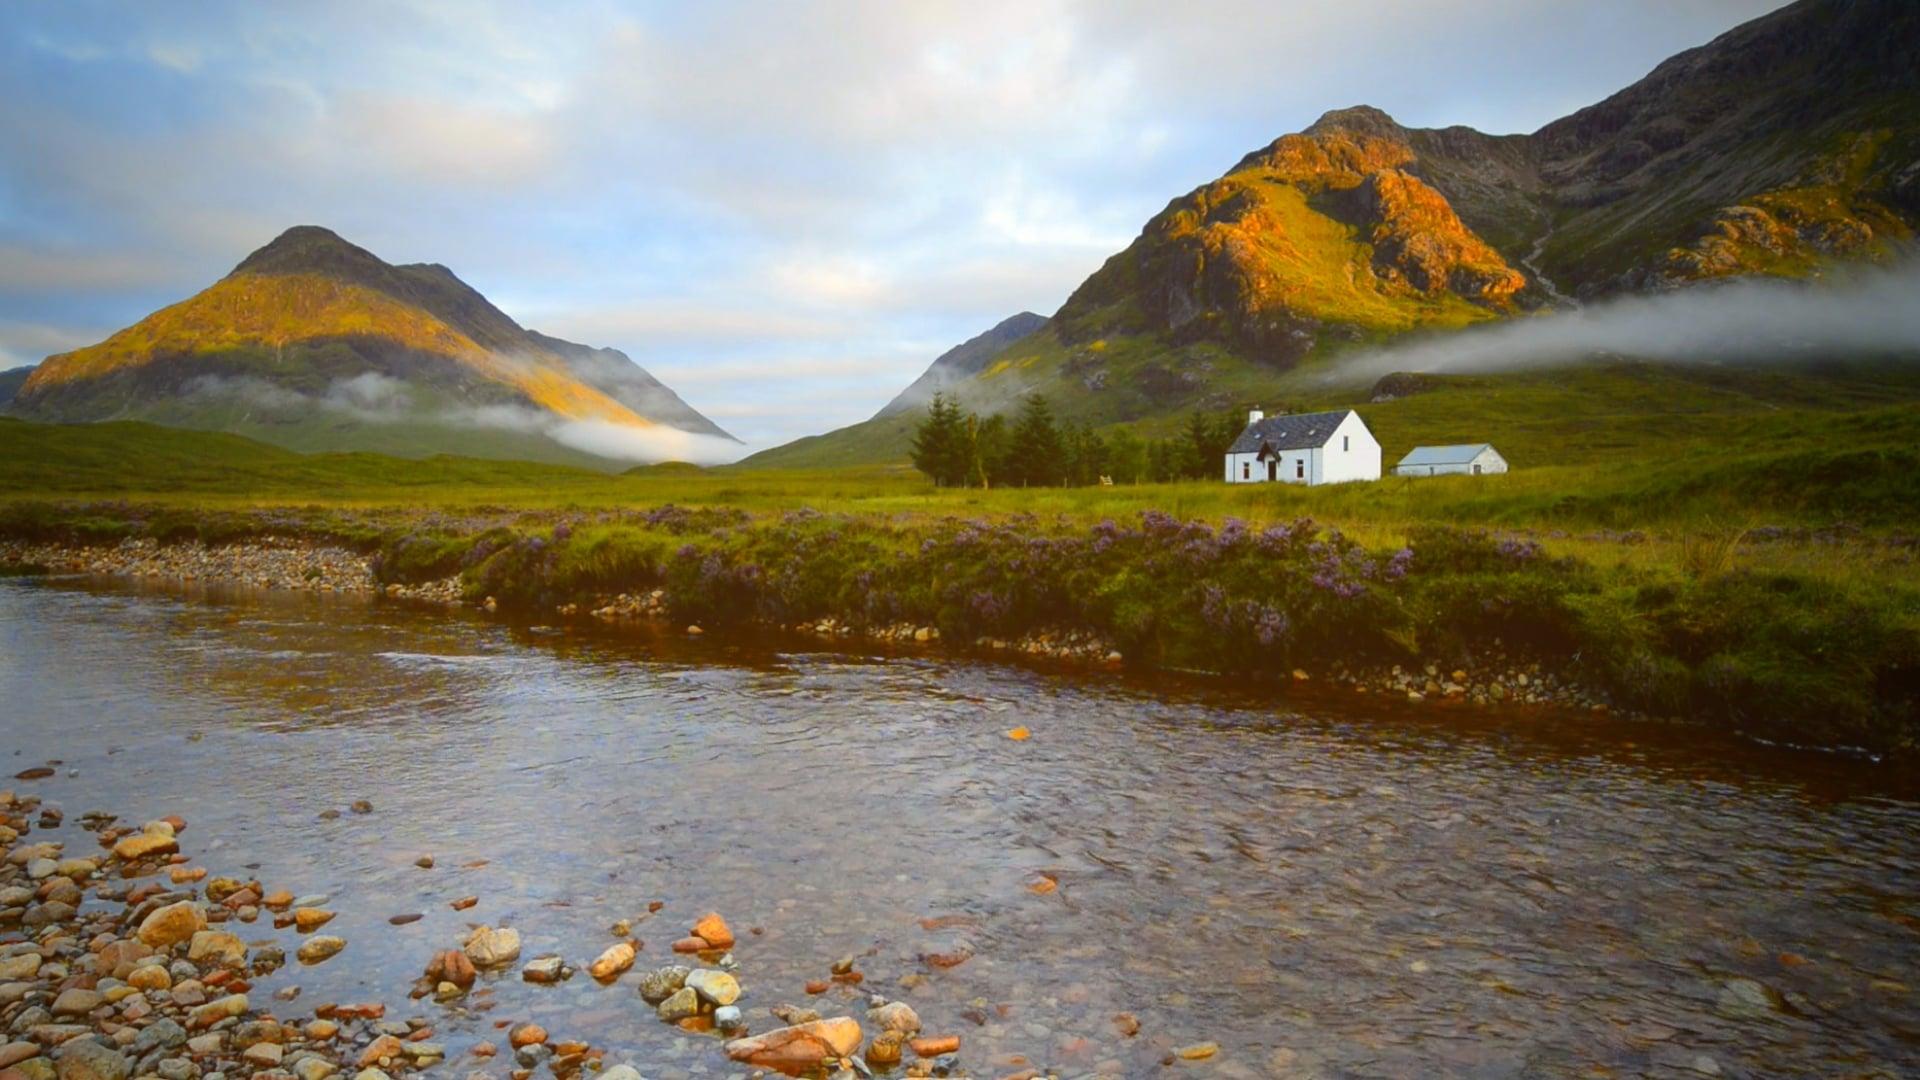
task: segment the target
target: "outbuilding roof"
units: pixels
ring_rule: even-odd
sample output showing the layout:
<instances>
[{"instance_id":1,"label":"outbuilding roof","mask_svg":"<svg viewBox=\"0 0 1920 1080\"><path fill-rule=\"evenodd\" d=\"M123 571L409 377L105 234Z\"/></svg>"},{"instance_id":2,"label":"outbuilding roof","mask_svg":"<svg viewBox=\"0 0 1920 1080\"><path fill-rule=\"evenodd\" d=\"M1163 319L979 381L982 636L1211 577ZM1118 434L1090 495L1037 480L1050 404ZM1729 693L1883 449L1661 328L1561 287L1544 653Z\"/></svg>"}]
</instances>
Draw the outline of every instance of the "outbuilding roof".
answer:
<instances>
[{"instance_id":1,"label":"outbuilding roof","mask_svg":"<svg viewBox=\"0 0 1920 1080\"><path fill-rule=\"evenodd\" d=\"M1483 452L1492 448L1490 443L1416 447L1398 462L1398 466L1409 466L1459 464L1469 463Z\"/></svg>"},{"instance_id":2,"label":"outbuilding roof","mask_svg":"<svg viewBox=\"0 0 1920 1080\"><path fill-rule=\"evenodd\" d=\"M1276 415L1249 424L1230 446L1228 453L1253 453L1265 446L1275 450L1304 449L1325 446L1334 431L1352 410L1326 412Z\"/></svg>"}]
</instances>

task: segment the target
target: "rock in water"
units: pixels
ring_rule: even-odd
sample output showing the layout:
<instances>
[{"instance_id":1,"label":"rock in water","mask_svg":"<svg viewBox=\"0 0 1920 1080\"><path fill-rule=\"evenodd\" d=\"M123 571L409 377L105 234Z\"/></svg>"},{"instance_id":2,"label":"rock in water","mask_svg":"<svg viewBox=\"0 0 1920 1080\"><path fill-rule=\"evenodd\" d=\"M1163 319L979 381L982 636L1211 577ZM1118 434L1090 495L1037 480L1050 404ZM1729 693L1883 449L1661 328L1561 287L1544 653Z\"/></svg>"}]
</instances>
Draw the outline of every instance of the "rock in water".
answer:
<instances>
[{"instance_id":1,"label":"rock in water","mask_svg":"<svg viewBox=\"0 0 1920 1080\"><path fill-rule=\"evenodd\" d=\"M564 976L564 962L561 957L550 955L535 958L523 968L522 975L524 981L539 984L558 983Z\"/></svg>"},{"instance_id":2,"label":"rock in water","mask_svg":"<svg viewBox=\"0 0 1920 1080\"><path fill-rule=\"evenodd\" d=\"M303 942L295 954L301 962L308 964L317 964L333 956L343 949L346 943L344 939L328 935L318 935Z\"/></svg>"},{"instance_id":3,"label":"rock in water","mask_svg":"<svg viewBox=\"0 0 1920 1080\"><path fill-rule=\"evenodd\" d=\"M670 1023L698 1015L699 1009L699 997L691 987L682 987L664 1000L657 1006L657 1013L661 1020Z\"/></svg>"},{"instance_id":4,"label":"rock in water","mask_svg":"<svg viewBox=\"0 0 1920 1080\"><path fill-rule=\"evenodd\" d=\"M882 1031L896 1032L906 1036L918 1034L921 1029L921 1021L912 1007L903 1002L891 1002L872 1009L868 1012L868 1020Z\"/></svg>"},{"instance_id":5,"label":"rock in water","mask_svg":"<svg viewBox=\"0 0 1920 1080\"><path fill-rule=\"evenodd\" d=\"M245 964L247 951L245 944L235 935L223 931L203 930L193 934L189 946L188 959L194 963L215 965L227 967L240 967Z\"/></svg>"},{"instance_id":6,"label":"rock in water","mask_svg":"<svg viewBox=\"0 0 1920 1080\"><path fill-rule=\"evenodd\" d=\"M727 972L711 969L700 969L689 973L685 980L685 986L694 990L702 1000L717 1006L731 1005L740 997L740 988L735 978Z\"/></svg>"},{"instance_id":7,"label":"rock in water","mask_svg":"<svg viewBox=\"0 0 1920 1080\"><path fill-rule=\"evenodd\" d=\"M858 1022L849 1017L838 1017L780 1029L728 1042L725 1048L729 1057L733 1060L758 1067L796 1074L818 1069L829 1061L850 1056L858 1050L862 1041L862 1032Z\"/></svg>"},{"instance_id":8,"label":"rock in water","mask_svg":"<svg viewBox=\"0 0 1920 1080\"><path fill-rule=\"evenodd\" d=\"M308 933L331 921L334 917L334 913L323 909L313 908L299 908L294 911L295 926L299 933Z\"/></svg>"},{"instance_id":9,"label":"rock in water","mask_svg":"<svg viewBox=\"0 0 1920 1080\"><path fill-rule=\"evenodd\" d=\"M716 950L731 948L735 942L735 937L725 921L717 912L710 912L699 919L692 929L692 935L705 941L711 948Z\"/></svg>"},{"instance_id":10,"label":"rock in water","mask_svg":"<svg viewBox=\"0 0 1920 1080\"><path fill-rule=\"evenodd\" d=\"M476 966L483 969L504 966L518 959L521 949L520 937L516 929L477 927L464 944L464 951Z\"/></svg>"},{"instance_id":11,"label":"rock in water","mask_svg":"<svg viewBox=\"0 0 1920 1080\"><path fill-rule=\"evenodd\" d=\"M191 901L181 901L157 909L147 915L139 927L138 936L140 941L155 948L166 948L192 938L194 934L206 927L205 916L199 905Z\"/></svg>"},{"instance_id":12,"label":"rock in water","mask_svg":"<svg viewBox=\"0 0 1920 1080\"><path fill-rule=\"evenodd\" d=\"M603 982L610 981L617 978L631 967L635 959L636 951L632 943L623 941L612 945L590 964L588 970L594 979Z\"/></svg>"},{"instance_id":13,"label":"rock in water","mask_svg":"<svg viewBox=\"0 0 1920 1080\"><path fill-rule=\"evenodd\" d=\"M642 977L639 988L639 995L650 1004L657 1005L664 1001L684 986L690 973L688 968L678 965L670 965L651 972Z\"/></svg>"}]
</instances>

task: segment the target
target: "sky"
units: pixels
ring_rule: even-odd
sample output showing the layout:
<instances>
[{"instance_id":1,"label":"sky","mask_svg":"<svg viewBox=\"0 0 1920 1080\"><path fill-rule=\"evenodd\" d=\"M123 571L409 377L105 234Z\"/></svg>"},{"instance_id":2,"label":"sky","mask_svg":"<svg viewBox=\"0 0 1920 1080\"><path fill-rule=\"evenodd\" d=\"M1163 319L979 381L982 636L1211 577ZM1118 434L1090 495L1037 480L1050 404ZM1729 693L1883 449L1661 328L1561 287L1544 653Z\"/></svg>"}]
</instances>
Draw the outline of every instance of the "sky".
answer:
<instances>
[{"instance_id":1,"label":"sky","mask_svg":"<svg viewBox=\"0 0 1920 1080\"><path fill-rule=\"evenodd\" d=\"M1661 60L1778 5L1772 0L1314 0L1028 0L507 4L468 0L160 4L22 0L0 7L0 369L90 343L208 285L290 225L323 224L391 262L443 262L525 326L578 342L621 349L755 449L865 419L943 351L1022 309L1047 314L1169 200L1221 174L1244 154L1337 108L1369 103L1411 126L1464 124L1495 133L1530 131L1639 79Z\"/></svg>"}]
</instances>

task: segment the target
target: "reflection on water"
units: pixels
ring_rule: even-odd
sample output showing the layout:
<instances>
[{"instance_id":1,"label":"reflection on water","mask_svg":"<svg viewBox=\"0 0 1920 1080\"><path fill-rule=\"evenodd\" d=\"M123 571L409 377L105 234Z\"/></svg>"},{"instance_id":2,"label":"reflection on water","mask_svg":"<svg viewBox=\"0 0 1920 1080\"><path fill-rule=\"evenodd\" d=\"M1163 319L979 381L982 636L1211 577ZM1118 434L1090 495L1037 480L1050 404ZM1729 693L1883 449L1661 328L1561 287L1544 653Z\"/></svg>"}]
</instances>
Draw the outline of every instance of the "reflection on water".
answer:
<instances>
[{"instance_id":1,"label":"reflection on water","mask_svg":"<svg viewBox=\"0 0 1920 1080\"><path fill-rule=\"evenodd\" d=\"M1069 1075L1149 1075L1174 1046L1213 1040L1218 1057L1178 1067L1220 1075L1907 1074L1920 1066L1920 803L1862 762L1786 754L1693 732L1499 720L1356 713L1353 702L1297 704L1301 716L1209 689L1129 686L974 664L758 651L585 632L528 630L325 597L155 593L114 586L0 583L0 748L24 765L61 757L75 772L35 786L64 810L189 818L184 848L217 874L253 867L268 886L331 895L347 953L260 981L261 1000L289 982L304 988L295 1016L318 1001L381 999L433 1018L452 1050L497 1037L495 1019L535 1017L559 1038L584 1038L663 1077L733 1074L713 1040L658 1025L632 983L703 910L764 931L737 949L755 1028L842 953L862 953L870 989L911 1001L932 1030L964 1036L963 1059L987 1076L1027 1059ZM667 905L636 929L648 945L622 985L534 988L508 975L459 1010L400 997L435 949L455 944L470 919L519 926L529 956L556 950L582 965L609 943L608 924ZM921 955L967 948L974 957L953 969L929 969ZM1111 1021L1124 1010L1142 1022L1130 1040ZM320 818L365 797L375 812ZM448 899L479 894L473 911L453 913ZM427 917L396 928L386 918L415 910Z\"/></svg>"}]
</instances>

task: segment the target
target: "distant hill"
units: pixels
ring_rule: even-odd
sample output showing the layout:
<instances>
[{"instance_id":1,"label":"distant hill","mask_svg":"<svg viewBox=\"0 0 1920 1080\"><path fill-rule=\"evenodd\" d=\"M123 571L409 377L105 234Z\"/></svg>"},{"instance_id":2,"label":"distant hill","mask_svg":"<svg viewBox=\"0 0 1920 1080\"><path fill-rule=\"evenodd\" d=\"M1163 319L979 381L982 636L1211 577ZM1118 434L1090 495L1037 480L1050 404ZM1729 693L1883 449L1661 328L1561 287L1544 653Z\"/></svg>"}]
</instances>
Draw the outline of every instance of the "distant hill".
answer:
<instances>
[{"instance_id":1,"label":"distant hill","mask_svg":"<svg viewBox=\"0 0 1920 1080\"><path fill-rule=\"evenodd\" d=\"M1920 195L1920 5L1903 0L1802 0L1673 57L1627 89L1527 135L1492 136L1464 127L1414 130L1367 106L1330 111L1307 129L1250 152L1218 179L1174 200L1076 290L1044 328L969 361L969 376L938 381L971 409L1002 411L1027 392L1042 392L1068 421L1165 428L1186 411L1282 405L1306 393L1324 394L1325 376L1345 353L1417 332L1442 333L1584 301L1754 275L1809 279L1846 264L1891 262L1914 250ZM756 463L805 465L903 461L912 421L898 413L920 397L911 388L880 418L756 455ZM1366 400L1361 384L1348 387L1351 402Z\"/></svg>"},{"instance_id":2,"label":"distant hill","mask_svg":"<svg viewBox=\"0 0 1920 1080\"><path fill-rule=\"evenodd\" d=\"M683 456L689 437L732 438L621 353L574 344L524 329L442 265L390 265L322 227L289 229L202 293L153 314L96 345L50 357L28 376L8 407L15 416L68 422L139 418L173 426L240 433L299 450L374 450L411 456L441 453L585 463Z\"/></svg>"}]
</instances>

